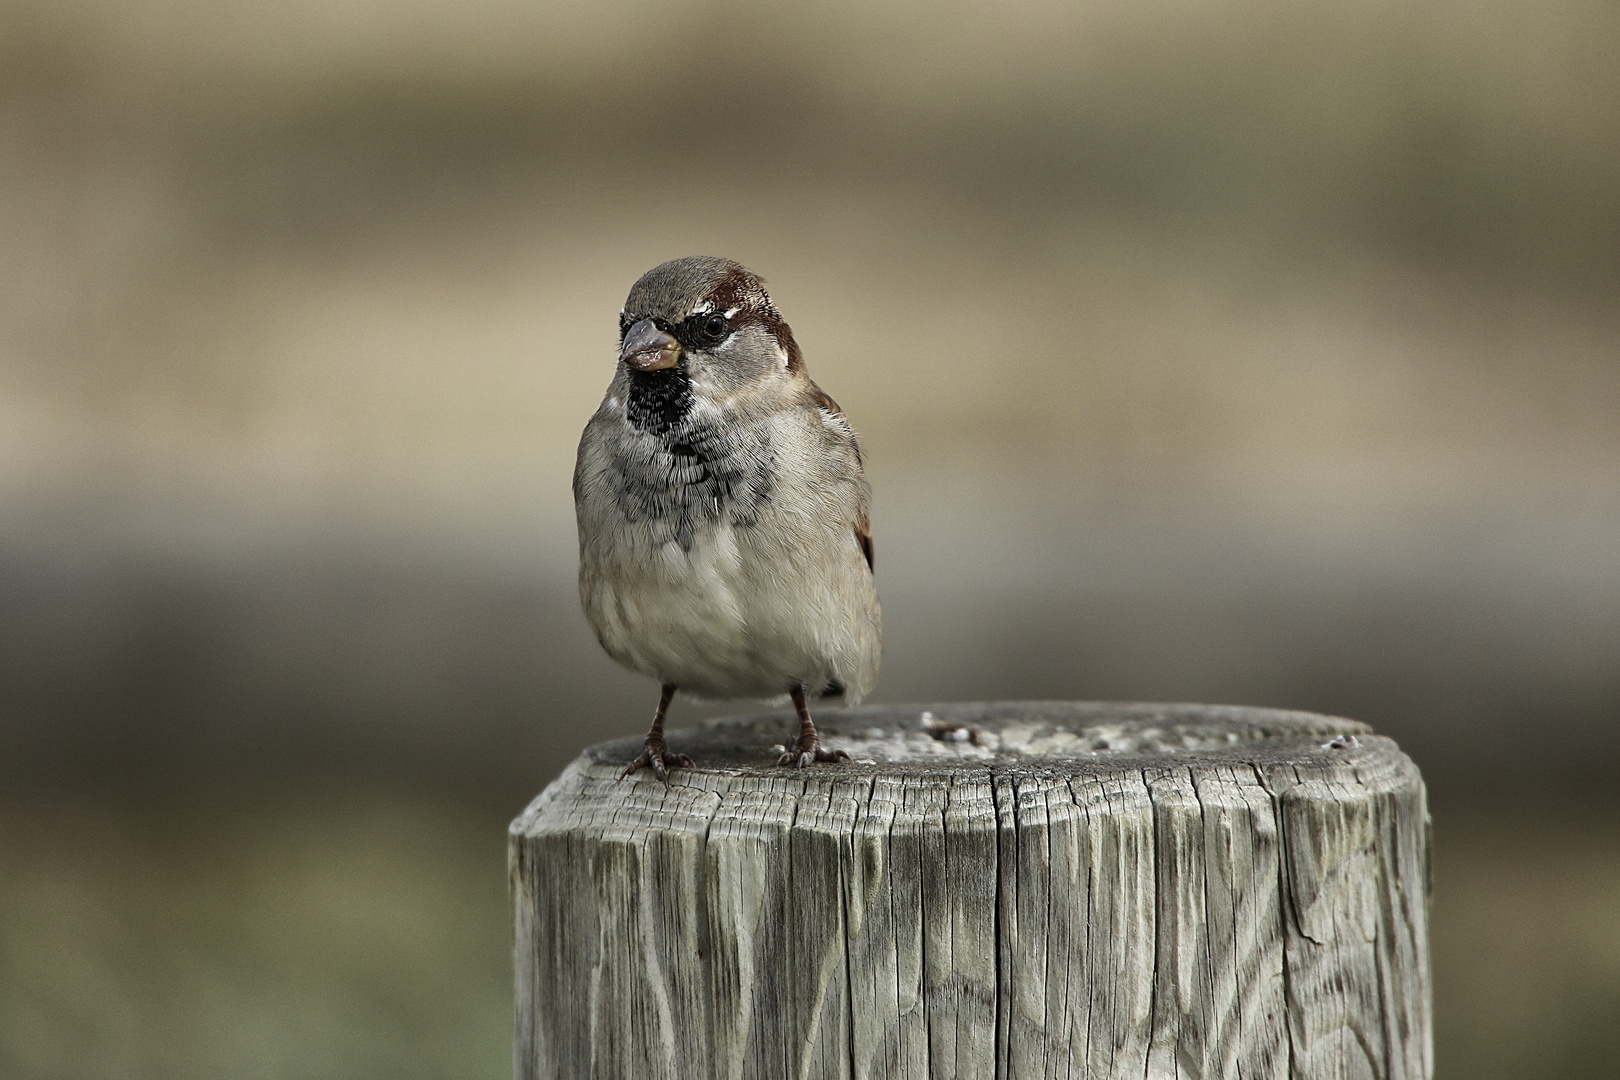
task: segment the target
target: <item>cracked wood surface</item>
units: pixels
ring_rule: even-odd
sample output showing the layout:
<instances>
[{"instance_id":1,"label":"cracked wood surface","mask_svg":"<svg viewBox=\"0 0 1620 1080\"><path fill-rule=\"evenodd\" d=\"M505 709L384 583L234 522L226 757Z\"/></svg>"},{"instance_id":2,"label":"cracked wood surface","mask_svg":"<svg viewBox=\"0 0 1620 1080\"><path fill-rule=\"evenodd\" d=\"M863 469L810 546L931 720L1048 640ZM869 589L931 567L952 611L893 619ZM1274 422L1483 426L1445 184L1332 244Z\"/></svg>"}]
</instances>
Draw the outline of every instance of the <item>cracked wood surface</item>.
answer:
<instances>
[{"instance_id":1,"label":"cracked wood surface","mask_svg":"<svg viewBox=\"0 0 1620 1080\"><path fill-rule=\"evenodd\" d=\"M509 830L516 989L515 1067L518 1078L1122 1078L1428 1078L1431 1074L1427 909L1428 818L1421 775L1393 743L1353 721L1295 712L1215 706L1013 702L869 707L818 716L824 743L856 760L795 771L768 764L795 726L789 713L740 718L668 734L670 747L697 760L662 786L647 772L619 783L617 773L641 749L638 738L593 746L524 811Z\"/></svg>"}]
</instances>

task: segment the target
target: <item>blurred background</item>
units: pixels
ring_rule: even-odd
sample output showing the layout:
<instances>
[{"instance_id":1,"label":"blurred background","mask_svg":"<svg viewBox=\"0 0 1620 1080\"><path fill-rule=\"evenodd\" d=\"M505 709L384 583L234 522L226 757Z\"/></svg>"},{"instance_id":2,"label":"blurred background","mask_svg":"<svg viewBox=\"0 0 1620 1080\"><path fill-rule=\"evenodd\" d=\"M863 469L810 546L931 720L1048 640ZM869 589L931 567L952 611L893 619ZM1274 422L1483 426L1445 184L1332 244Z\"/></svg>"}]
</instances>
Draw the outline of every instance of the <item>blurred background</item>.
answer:
<instances>
[{"instance_id":1,"label":"blurred background","mask_svg":"<svg viewBox=\"0 0 1620 1080\"><path fill-rule=\"evenodd\" d=\"M577 435L612 374L618 306L637 275L671 256L722 253L765 275L817 378L845 407L868 451L887 639L879 701L1034 697L1235 702L1349 714L1398 739L1429 777L1435 824L1436 1047L1441 1077L1612 1077L1620 1067L1620 66L1620 8L1604 0L1130 0L767 5L725 1L0 0L0 1074L21 1079L508 1076L510 999L503 826L586 744L643 731L657 692L601 655L576 607L570 474ZM674 723L755 706L678 704Z\"/></svg>"}]
</instances>

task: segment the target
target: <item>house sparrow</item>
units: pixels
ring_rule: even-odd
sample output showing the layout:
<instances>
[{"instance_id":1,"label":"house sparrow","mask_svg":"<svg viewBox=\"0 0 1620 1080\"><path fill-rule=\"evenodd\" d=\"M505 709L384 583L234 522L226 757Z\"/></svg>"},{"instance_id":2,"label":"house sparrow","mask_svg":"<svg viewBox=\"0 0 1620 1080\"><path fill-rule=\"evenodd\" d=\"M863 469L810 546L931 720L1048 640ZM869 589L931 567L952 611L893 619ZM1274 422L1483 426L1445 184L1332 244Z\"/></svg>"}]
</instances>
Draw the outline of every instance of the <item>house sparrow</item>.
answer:
<instances>
[{"instance_id":1,"label":"house sparrow","mask_svg":"<svg viewBox=\"0 0 1620 1080\"><path fill-rule=\"evenodd\" d=\"M663 692L642 752L621 775L649 766L667 785L667 769L693 763L665 746L662 722L676 691L698 698L792 697L800 730L777 764L799 767L849 756L820 746L806 697L840 695L855 704L876 682L881 650L881 615L873 580L873 548L868 519L869 489L855 435L836 403L808 377L794 338L757 276L732 260L692 256L657 266L634 283L620 316L620 359L605 398L583 431L573 482L580 541L580 593L586 616L606 652L624 666L660 680Z\"/></svg>"}]
</instances>

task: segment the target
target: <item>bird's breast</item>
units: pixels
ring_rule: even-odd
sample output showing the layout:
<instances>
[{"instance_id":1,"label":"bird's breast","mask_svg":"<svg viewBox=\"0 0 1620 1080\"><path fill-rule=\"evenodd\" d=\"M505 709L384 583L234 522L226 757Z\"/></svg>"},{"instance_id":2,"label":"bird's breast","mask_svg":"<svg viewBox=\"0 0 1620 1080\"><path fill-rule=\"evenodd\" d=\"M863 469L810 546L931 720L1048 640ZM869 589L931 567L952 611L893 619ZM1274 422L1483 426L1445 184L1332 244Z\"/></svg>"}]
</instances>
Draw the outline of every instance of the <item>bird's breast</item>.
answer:
<instances>
[{"instance_id":1,"label":"bird's breast","mask_svg":"<svg viewBox=\"0 0 1620 1080\"><path fill-rule=\"evenodd\" d=\"M722 524L734 528L754 527L775 489L774 459L768 439L743 427L731 431L721 424L686 425L659 436L639 432L624 441L609 462L603 496L631 530L646 532L653 545L673 543L690 552L698 535Z\"/></svg>"}]
</instances>

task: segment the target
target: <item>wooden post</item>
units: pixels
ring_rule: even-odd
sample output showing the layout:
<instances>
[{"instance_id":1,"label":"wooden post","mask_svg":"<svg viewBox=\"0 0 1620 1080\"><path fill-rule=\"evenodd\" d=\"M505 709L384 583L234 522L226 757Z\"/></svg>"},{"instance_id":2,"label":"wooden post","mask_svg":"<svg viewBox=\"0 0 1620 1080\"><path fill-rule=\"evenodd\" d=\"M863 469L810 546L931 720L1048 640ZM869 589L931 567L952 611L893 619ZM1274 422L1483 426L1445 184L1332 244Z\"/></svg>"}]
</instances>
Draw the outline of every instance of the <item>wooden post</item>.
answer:
<instances>
[{"instance_id":1,"label":"wooden post","mask_svg":"<svg viewBox=\"0 0 1620 1080\"><path fill-rule=\"evenodd\" d=\"M589 1078L1119 1078L1430 1078L1426 797L1419 771L1393 743L1356 722L1296 712L1213 706L1019 702L865 708L817 716L824 742L857 760L796 771L769 764L795 725L787 712L670 733L670 746L697 759L666 788L648 773L617 781L639 738L587 750L510 827L516 982L515 1074L522 1080Z\"/></svg>"}]
</instances>

